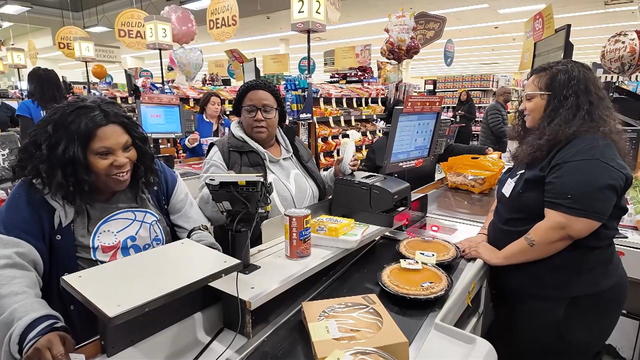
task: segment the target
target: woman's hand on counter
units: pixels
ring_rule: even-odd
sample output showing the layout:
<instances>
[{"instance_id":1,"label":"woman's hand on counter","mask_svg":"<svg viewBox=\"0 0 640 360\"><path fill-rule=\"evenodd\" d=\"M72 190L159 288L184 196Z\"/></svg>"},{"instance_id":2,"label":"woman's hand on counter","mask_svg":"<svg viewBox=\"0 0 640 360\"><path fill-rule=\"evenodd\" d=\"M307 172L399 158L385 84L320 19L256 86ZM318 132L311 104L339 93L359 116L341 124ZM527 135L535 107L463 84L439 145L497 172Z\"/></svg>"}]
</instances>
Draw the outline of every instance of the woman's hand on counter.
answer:
<instances>
[{"instance_id":1,"label":"woman's hand on counter","mask_svg":"<svg viewBox=\"0 0 640 360\"><path fill-rule=\"evenodd\" d=\"M483 234L477 234L477 235L465 239L461 241L456 244L464 254L465 250L471 246L481 242L485 242L489 241L487 235Z\"/></svg>"},{"instance_id":2,"label":"woman's hand on counter","mask_svg":"<svg viewBox=\"0 0 640 360\"><path fill-rule=\"evenodd\" d=\"M56 331L47 334L40 338L29 350L24 356L24 360L38 360L42 359L63 360L70 358L68 354L74 350L75 342L66 332Z\"/></svg>"},{"instance_id":3,"label":"woman's hand on counter","mask_svg":"<svg viewBox=\"0 0 640 360\"><path fill-rule=\"evenodd\" d=\"M483 242L477 242L469 245L462 250L463 256L467 259L479 259L483 260L487 264L493 266L497 266L504 265L502 254L499 250L489 244L485 241Z\"/></svg>"}]
</instances>

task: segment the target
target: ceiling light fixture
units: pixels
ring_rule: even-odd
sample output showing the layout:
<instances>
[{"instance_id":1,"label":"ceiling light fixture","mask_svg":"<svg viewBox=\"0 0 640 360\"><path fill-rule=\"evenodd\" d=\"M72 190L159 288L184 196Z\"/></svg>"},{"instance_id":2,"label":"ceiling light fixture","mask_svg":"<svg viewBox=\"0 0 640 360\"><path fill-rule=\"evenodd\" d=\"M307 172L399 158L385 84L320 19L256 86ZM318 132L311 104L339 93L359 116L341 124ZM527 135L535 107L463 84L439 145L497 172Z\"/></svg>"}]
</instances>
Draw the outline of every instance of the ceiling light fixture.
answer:
<instances>
[{"instance_id":1,"label":"ceiling light fixture","mask_svg":"<svg viewBox=\"0 0 640 360\"><path fill-rule=\"evenodd\" d=\"M635 22L616 23L606 24L596 25L577 27L573 27L574 30L579 30L592 29L609 27L622 26L632 25L636 25L640 22L636 21L633 21Z\"/></svg>"},{"instance_id":2,"label":"ceiling light fixture","mask_svg":"<svg viewBox=\"0 0 640 360\"><path fill-rule=\"evenodd\" d=\"M506 14L522 12L529 11L534 11L543 9L546 5L544 4L538 4L534 5L525 6L509 8L498 9L497 12L501 14Z\"/></svg>"},{"instance_id":3,"label":"ceiling light fixture","mask_svg":"<svg viewBox=\"0 0 640 360\"><path fill-rule=\"evenodd\" d=\"M83 29L86 31L94 33L100 33L110 31L114 29L105 26L99 25L94 25Z\"/></svg>"},{"instance_id":4,"label":"ceiling light fixture","mask_svg":"<svg viewBox=\"0 0 640 360\"><path fill-rule=\"evenodd\" d=\"M7 28L15 24L12 22L5 21L1 21L0 24L2 29Z\"/></svg>"},{"instance_id":5,"label":"ceiling light fixture","mask_svg":"<svg viewBox=\"0 0 640 360\"><path fill-rule=\"evenodd\" d=\"M490 7L490 5L485 3L486 4L481 4L462 7L453 8L447 9L442 10L430 11L430 13L435 14L444 14L463 11L473 10L482 8L486 8Z\"/></svg>"},{"instance_id":6,"label":"ceiling light fixture","mask_svg":"<svg viewBox=\"0 0 640 360\"><path fill-rule=\"evenodd\" d=\"M559 14L553 16L556 18L562 18L576 16L580 16L596 14L611 12L629 11L633 11L637 10L637 6L626 6L628 7L612 8L600 10L588 11L572 13L564 14Z\"/></svg>"},{"instance_id":7,"label":"ceiling light fixture","mask_svg":"<svg viewBox=\"0 0 640 360\"><path fill-rule=\"evenodd\" d=\"M23 13L32 9L32 7L27 5L28 4L14 2L12 1L4 1L0 7L0 13L13 15L17 15Z\"/></svg>"},{"instance_id":8,"label":"ceiling light fixture","mask_svg":"<svg viewBox=\"0 0 640 360\"><path fill-rule=\"evenodd\" d=\"M512 20L502 21L475 24L458 26L447 27L446 30L457 30L473 28L489 26L503 25L506 24L521 23L526 21L528 19L516 19Z\"/></svg>"},{"instance_id":9,"label":"ceiling light fixture","mask_svg":"<svg viewBox=\"0 0 640 360\"><path fill-rule=\"evenodd\" d=\"M206 9L210 4L210 0L198 0L194 1L191 1L179 4L183 7L194 11Z\"/></svg>"}]
</instances>

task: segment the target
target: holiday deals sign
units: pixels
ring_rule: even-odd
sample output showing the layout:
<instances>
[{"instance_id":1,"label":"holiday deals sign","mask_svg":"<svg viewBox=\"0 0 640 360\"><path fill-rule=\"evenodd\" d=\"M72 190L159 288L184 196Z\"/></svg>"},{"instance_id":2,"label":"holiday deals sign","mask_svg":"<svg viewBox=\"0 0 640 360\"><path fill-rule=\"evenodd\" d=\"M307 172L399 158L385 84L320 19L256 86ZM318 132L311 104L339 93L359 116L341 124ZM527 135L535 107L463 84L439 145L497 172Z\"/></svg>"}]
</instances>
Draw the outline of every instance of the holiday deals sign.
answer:
<instances>
[{"instance_id":1,"label":"holiday deals sign","mask_svg":"<svg viewBox=\"0 0 640 360\"><path fill-rule=\"evenodd\" d=\"M73 37L78 36L89 37L88 33L82 29L78 27L72 26L64 26L58 30L55 36L55 42L58 49L65 56L72 59L75 59L75 53L73 45Z\"/></svg>"},{"instance_id":2,"label":"holiday deals sign","mask_svg":"<svg viewBox=\"0 0 640 360\"><path fill-rule=\"evenodd\" d=\"M126 48L137 50L146 50L146 43L144 18L149 15L145 11L133 8L120 12L116 18L114 28L116 39L123 43Z\"/></svg>"},{"instance_id":3,"label":"holiday deals sign","mask_svg":"<svg viewBox=\"0 0 640 360\"><path fill-rule=\"evenodd\" d=\"M232 38L235 34L239 25L239 8L236 0L212 0L207 10L207 30L214 40L223 42Z\"/></svg>"}]
</instances>

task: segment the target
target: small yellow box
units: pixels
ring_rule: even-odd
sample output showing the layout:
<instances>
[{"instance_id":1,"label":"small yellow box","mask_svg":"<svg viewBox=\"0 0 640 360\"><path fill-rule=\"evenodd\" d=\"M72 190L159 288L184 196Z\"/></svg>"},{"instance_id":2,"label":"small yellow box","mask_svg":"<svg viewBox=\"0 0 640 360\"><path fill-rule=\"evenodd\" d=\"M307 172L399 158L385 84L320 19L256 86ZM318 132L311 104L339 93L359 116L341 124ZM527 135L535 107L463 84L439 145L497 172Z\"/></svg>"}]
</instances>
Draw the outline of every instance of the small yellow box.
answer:
<instances>
[{"instance_id":1,"label":"small yellow box","mask_svg":"<svg viewBox=\"0 0 640 360\"><path fill-rule=\"evenodd\" d=\"M322 215L312 220L311 225L310 224L312 233L320 235L335 237L339 237L349 232L354 228L355 224L354 219L326 215Z\"/></svg>"}]
</instances>

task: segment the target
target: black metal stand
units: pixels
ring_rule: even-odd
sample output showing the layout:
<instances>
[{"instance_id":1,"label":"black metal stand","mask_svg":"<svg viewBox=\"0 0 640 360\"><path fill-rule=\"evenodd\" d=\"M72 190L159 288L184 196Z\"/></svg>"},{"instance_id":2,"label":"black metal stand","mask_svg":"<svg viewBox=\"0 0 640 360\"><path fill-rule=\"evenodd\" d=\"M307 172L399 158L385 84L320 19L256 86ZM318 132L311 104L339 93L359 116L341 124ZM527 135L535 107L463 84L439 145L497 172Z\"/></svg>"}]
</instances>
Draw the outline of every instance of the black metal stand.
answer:
<instances>
[{"instance_id":1,"label":"black metal stand","mask_svg":"<svg viewBox=\"0 0 640 360\"><path fill-rule=\"evenodd\" d=\"M311 75L311 60L312 62L311 55L311 30L308 30L307 33L307 75L310 79Z\"/></svg>"},{"instance_id":2,"label":"black metal stand","mask_svg":"<svg viewBox=\"0 0 640 360\"><path fill-rule=\"evenodd\" d=\"M84 61L85 66L87 81L87 95L88 97L91 93L91 85L89 75L88 62Z\"/></svg>"},{"instance_id":3,"label":"black metal stand","mask_svg":"<svg viewBox=\"0 0 640 360\"><path fill-rule=\"evenodd\" d=\"M16 68L18 80L18 89L21 96L21 98L23 94L22 93L21 80L21 76L20 69L18 68Z\"/></svg>"},{"instance_id":4,"label":"black metal stand","mask_svg":"<svg viewBox=\"0 0 640 360\"><path fill-rule=\"evenodd\" d=\"M159 53L160 68L161 76L161 81L163 89L163 94L164 92L165 82L163 64L162 49L158 49Z\"/></svg>"},{"instance_id":5,"label":"black metal stand","mask_svg":"<svg viewBox=\"0 0 640 360\"><path fill-rule=\"evenodd\" d=\"M229 235L230 255L242 261L242 270L238 271L244 274L250 274L261 267L250 262L250 231L241 225L239 230L235 231L233 230L229 230Z\"/></svg>"}]
</instances>

